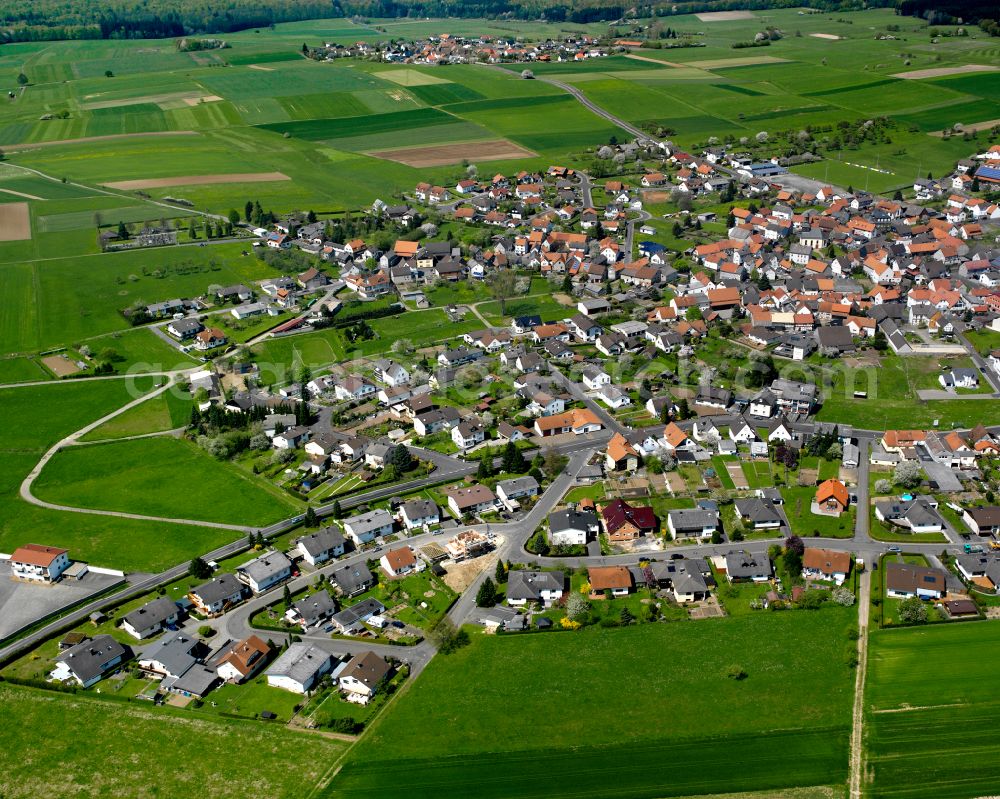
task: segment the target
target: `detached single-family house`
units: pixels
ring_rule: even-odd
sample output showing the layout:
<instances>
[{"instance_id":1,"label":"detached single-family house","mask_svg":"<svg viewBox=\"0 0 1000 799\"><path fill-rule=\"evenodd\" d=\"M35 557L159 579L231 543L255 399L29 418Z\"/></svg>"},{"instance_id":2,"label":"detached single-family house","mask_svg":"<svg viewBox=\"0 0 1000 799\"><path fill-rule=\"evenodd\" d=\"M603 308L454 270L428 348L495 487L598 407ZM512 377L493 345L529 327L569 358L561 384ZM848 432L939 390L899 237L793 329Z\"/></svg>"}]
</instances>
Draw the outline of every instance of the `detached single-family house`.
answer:
<instances>
[{"instance_id":1,"label":"detached single-family house","mask_svg":"<svg viewBox=\"0 0 1000 799\"><path fill-rule=\"evenodd\" d=\"M125 615L122 621L122 628L134 637L140 640L154 636L167 627L176 624L180 611L173 599L165 597L160 597Z\"/></svg>"},{"instance_id":2,"label":"detached single-family house","mask_svg":"<svg viewBox=\"0 0 1000 799\"><path fill-rule=\"evenodd\" d=\"M314 567L344 554L346 541L342 533L336 527L330 526L308 535L303 536L296 540L295 545L303 560Z\"/></svg>"},{"instance_id":3,"label":"detached single-family house","mask_svg":"<svg viewBox=\"0 0 1000 799\"><path fill-rule=\"evenodd\" d=\"M780 528L783 522L782 516L770 499L754 497L745 499L739 499L734 502L734 508L739 519L753 530L772 529Z\"/></svg>"},{"instance_id":4,"label":"detached single-family house","mask_svg":"<svg viewBox=\"0 0 1000 799\"><path fill-rule=\"evenodd\" d=\"M400 517L407 530L411 530L427 526L440 524L440 512L436 503L430 500L420 499L412 499L404 503L400 511Z\"/></svg>"},{"instance_id":5,"label":"detached single-family house","mask_svg":"<svg viewBox=\"0 0 1000 799\"><path fill-rule=\"evenodd\" d=\"M198 612L207 616L214 616L219 614L230 607L240 603L244 599L245 587L233 574L221 574L220 576L191 590L188 595Z\"/></svg>"},{"instance_id":6,"label":"detached single-family house","mask_svg":"<svg viewBox=\"0 0 1000 799\"><path fill-rule=\"evenodd\" d=\"M584 511L571 509L566 509L550 514L548 518L549 530L549 543L553 546L574 546L585 545L588 541L596 536L600 529L596 512L588 510Z\"/></svg>"},{"instance_id":7,"label":"detached single-family house","mask_svg":"<svg viewBox=\"0 0 1000 799\"><path fill-rule=\"evenodd\" d=\"M560 571L529 571L513 570L508 573L508 579L506 587L506 595L509 605L517 607L522 607L529 603L539 603L547 607L560 600L563 595L565 583L565 574Z\"/></svg>"},{"instance_id":8,"label":"detached single-family house","mask_svg":"<svg viewBox=\"0 0 1000 799\"><path fill-rule=\"evenodd\" d=\"M973 508L965 509L962 518L971 531L980 535L994 535L1000 532L1000 506L978 506Z\"/></svg>"},{"instance_id":9,"label":"detached single-family house","mask_svg":"<svg viewBox=\"0 0 1000 799\"><path fill-rule=\"evenodd\" d=\"M217 655L211 663L215 667L217 675L224 681L234 683L241 683L254 677L265 665L272 649L269 645L256 635L252 635L240 641L234 642Z\"/></svg>"},{"instance_id":10,"label":"detached single-family house","mask_svg":"<svg viewBox=\"0 0 1000 799\"><path fill-rule=\"evenodd\" d=\"M259 594L290 578L292 574L292 563L283 552L267 552L237 567L236 572L237 579L246 584L255 594Z\"/></svg>"},{"instance_id":11,"label":"detached single-family house","mask_svg":"<svg viewBox=\"0 0 1000 799\"><path fill-rule=\"evenodd\" d=\"M422 571L424 567L424 562L418 558L409 546L404 546L391 549L380 558L380 565L385 574L392 578L402 577L412 573Z\"/></svg>"},{"instance_id":12,"label":"detached single-family house","mask_svg":"<svg viewBox=\"0 0 1000 799\"><path fill-rule=\"evenodd\" d=\"M711 538L718 528L719 518L718 512L699 508L692 509L679 509L669 511L667 515L667 526L673 538Z\"/></svg>"},{"instance_id":13,"label":"detached single-family house","mask_svg":"<svg viewBox=\"0 0 1000 799\"><path fill-rule=\"evenodd\" d=\"M379 509L349 518L343 522L345 535L353 541L358 546L372 541L378 537L391 534L393 530L393 519L387 510Z\"/></svg>"},{"instance_id":14,"label":"detached single-family house","mask_svg":"<svg viewBox=\"0 0 1000 799\"><path fill-rule=\"evenodd\" d=\"M802 576L807 579L833 580L838 586L844 583L850 571L851 565L851 556L848 552L809 547L805 549L802 560Z\"/></svg>"},{"instance_id":15,"label":"detached single-family house","mask_svg":"<svg viewBox=\"0 0 1000 799\"><path fill-rule=\"evenodd\" d=\"M772 577L772 565L769 557L765 554L754 555L745 551L727 553L725 558L727 578L730 583L739 582L766 582Z\"/></svg>"},{"instance_id":16,"label":"detached single-family house","mask_svg":"<svg viewBox=\"0 0 1000 799\"><path fill-rule=\"evenodd\" d=\"M850 500L849 494L845 484L834 478L829 478L819 485L813 502L819 513L826 515L838 515L847 510Z\"/></svg>"},{"instance_id":17,"label":"detached single-family house","mask_svg":"<svg viewBox=\"0 0 1000 799\"><path fill-rule=\"evenodd\" d=\"M281 688L299 694L306 694L314 688L322 677L332 670L334 663L332 656L317 646L308 643L301 642L292 644L266 671L268 685Z\"/></svg>"},{"instance_id":18,"label":"detached single-family house","mask_svg":"<svg viewBox=\"0 0 1000 799\"><path fill-rule=\"evenodd\" d=\"M56 658L56 666L50 675L53 680L62 682L71 681L84 688L90 687L115 670L132 656L131 650L117 641L110 635L102 634L78 644L66 650Z\"/></svg>"},{"instance_id":19,"label":"detached single-family house","mask_svg":"<svg viewBox=\"0 0 1000 799\"><path fill-rule=\"evenodd\" d=\"M917 597L924 600L931 599L940 599L947 591L946 584L947 576L942 570L905 563L891 562L886 562L884 566L884 583L887 596L893 598L906 598Z\"/></svg>"},{"instance_id":20,"label":"detached single-family house","mask_svg":"<svg viewBox=\"0 0 1000 799\"><path fill-rule=\"evenodd\" d=\"M588 568L588 581L590 585L590 596L595 599L602 598L605 591L610 591L612 596L619 597L628 595L634 587L632 572L624 566L604 566Z\"/></svg>"},{"instance_id":21,"label":"detached single-family house","mask_svg":"<svg viewBox=\"0 0 1000 799\"><path fill-rule=\"evenodd\" d=\"M336 602L327 590L321 590L295 602L286 612L286 617L289 622L301 625L304 630L320 625L332 616L336 611Z\"/></svg>"},{"instance_id":22,"label":"detached single-family house","mask_svg":"<svg viewBox=\"0 0 1000 799\"><path fill-rule=\"evenodd\" d=\"M344 563L335 567L330 574L330 581L339 588L343 595L350 597L360 594L372 587L375 583L375 577L365 564L354 564Z\"/></svg>"},{"instance_id":23,"label":"detached single-family house","mask_svg":"<svg viewBox=\"0 0 1000 799\"><path fill-rule=\"evenodd\" d=\"M477 484L472 486L450 489L444 492L448 499L449 509L458 517L468 515L474 515L495 510L497 497L489 487Z\"/></svg>"},{"instance_id":24,"label":"detached single-family house","mask_svg":"<svg viewBox=\"0 0 1000 799\"><path fill-rule=\"evenodd\" d=\"M346 700L360 704L366 704L372 698L391 675L392 668L384 659L370 651L365 653L356 655L349 661L344 669L339 674L338 685L344 693Z\"/></svg>"}]
</instances>

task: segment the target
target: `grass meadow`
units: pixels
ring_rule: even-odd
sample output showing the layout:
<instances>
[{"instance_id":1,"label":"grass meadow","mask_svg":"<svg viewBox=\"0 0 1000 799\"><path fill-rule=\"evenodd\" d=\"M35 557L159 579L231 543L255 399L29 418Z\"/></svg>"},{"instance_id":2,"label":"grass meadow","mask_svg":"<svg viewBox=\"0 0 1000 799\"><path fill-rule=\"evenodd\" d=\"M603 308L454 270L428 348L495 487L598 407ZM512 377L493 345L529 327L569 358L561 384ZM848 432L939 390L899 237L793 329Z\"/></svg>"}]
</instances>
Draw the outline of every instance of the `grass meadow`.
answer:
<instances>
[{"instance_id":1,"label":"grass meadow","mask_svg":"<svg viewBox=\"0 0 1000 799\"><path fill-rule=\"evenodd\" d=\"M35 483L35 495L51 502L72 506L245 525L265 525L291 515L300 507L290 497L268 487L264 481L242 473L228 463L217 461L190 442L167 437L159 437L65 448L50 460Z\"/></svg>"},{"instance_id":2,"label":"grass meadow","mask_svg":"<svg viewBox=\"0 0 1000 799\"><path fill-rule=\"evenodd\" d=\"M177 796L198 790L223 799L245 797L248 792L263 791L274 797L300 796L310 791L344 749L344 743L324 737L292 732L285 727L256 722L221 720L206 713L192 715L191 711L147 710L141 704L61 695L6 685L0 689L0 701L21 723L7 726L0 758L0 791L11 799L60 797L69 794L81 797L144 795ZM232 756L234 751L253 752L253 764Z\"/></svg>"},{"instance_id":3,"label":"grass meadow","mask_svg":"<svg viewBox=\"0 0 1000 799\"><path fill-rule=\"evenodd\" d=\"M1000 782L1000 767L995 756L1000 741L994 718L1000 709L1000 692L990 680L970 679L981 664L993 662L1000 653L1000 627L991 623L965 623L916 628L876 630L871 633L866 703L867 795L874 798L934 796L947 799L992 794Z\"/></svg>"},{"instance_id":4,"label":"grass meadow","mask_svg":"<svg viewBox=\"0 0 1000 799\"><path fill-rule=\"evenodd\" d=\"M829 607L818 613L763 614L748 618L507 637L474 636L471 645L455 654L434 659L418 680L366 734L328 790L331 797L415 796L463 796L473 787L482 796L588 796L657 797L840 784L846 779L852 672L845 663L851 612ZM732 664L742 665L750 676L738 682L725 676ZM391 781L402 768L410 775L405 784Z\"/></svg>"},{"instance_id":5,"label":"grass meadow","mask_svg":"<svg viewBox=\"0 0 1000 799\"><path fill-rule=\"evenodd\" d=\"M0 449L0 551L11 551L19 545L32 541L70 548L72 558L128 571L156 571L189 559L194 552L206 552L235 538L231 532L210 528L122 519L113 517L47 510L23 501L18 494L19 486L47 448L63 437L123 405L133 398L127 386L130 381L113 379L87 382L57 381L41 386L0 388L0 404L14 424L10 425ZM150 378L138 378L139 390L147 390L153 385Z\"/></svg>"}]
</instances>

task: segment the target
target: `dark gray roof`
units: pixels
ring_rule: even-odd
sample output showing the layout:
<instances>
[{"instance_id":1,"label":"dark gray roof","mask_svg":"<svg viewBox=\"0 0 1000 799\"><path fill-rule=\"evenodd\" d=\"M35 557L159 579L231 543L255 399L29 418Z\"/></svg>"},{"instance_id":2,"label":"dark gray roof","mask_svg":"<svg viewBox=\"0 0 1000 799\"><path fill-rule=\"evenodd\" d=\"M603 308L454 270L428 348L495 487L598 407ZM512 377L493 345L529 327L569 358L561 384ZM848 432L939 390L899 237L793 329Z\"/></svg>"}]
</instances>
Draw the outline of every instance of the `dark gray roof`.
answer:
<instances>
[{"instance_id":1,"label":"dark gray roof","mask_svg":"<svg viewBox=\"0 0 1000 799\"><path fill-rule=\"evenodd\" d=\"M194 589L192 593L198 596L204 604L211 605L244 590L242 584L237 581L235 575L229 573L220 575L216 578Z\"/></svg>"},{"instance_id":2,"label":"dark gray roof","mask_svg":"<svg viewBox=\"0 0 1000 799\"><path fill-rule=\"evenodd\" d=\"M540 600L542 591L561 591L565 584L565 574L560 571L551 572L537 571L511 571L508 575L508 580L506 593L508 600L521 600L536 601Z\"/></svg>"},{"instance_id":3,"label":"dark gray roof","mask_svg":"<svg viewBox=\"0 0 1000 799\"><path fill-rule=\"evenodd\" d=\"M747 518L756 524L782 520L781 516L770 499L764 499L756 498L740 499L735 501L734 506L740 518Z\"/></svg>"},{"instance_id":4,"label":"dark gray roof","mask_svg":"<svg viewBox=\"0 0 1000 799\"><path fill-rule=\"evenodd\" d=\"M81 643L67 650L57 657L57 662L66 664L71 671L81 682L86 683L103 675L110 663L119 659L124 660L131 656L131 650L107 634L102 634Z\"/></svg>"},{"instance_id":5,"label":"dark gray roof","mask_svg":"<svg viewBox=\"0 0 1000 799\"><path fill-rule=\"evenodd\" d=\"M122 621L127 623L139 633L159 626L178 612L178 608L174 601L167 597L160 597L125 615Z\"/></svg>"},{"instance_id":6,"label":"dark gray roof","mask_svg":"<svg viewBox=\"0 0 1000 799\"><path fill-rule=\"evenodd\" d=\"M725 560L727 572L730 579L748 579L756 577L769 577L772 573L772 565L767 555L753 555L745 551L727 553Z\"/></svg>"},{"instance_id":7,"label":"dark gray roof","mask_svg":"<svg viewBox=\"0 0 1000 799\"><path fill-rule=\"evenodd\" d=\"M717 512L700 509L679 509L668 511L668 517L672 526L676 531L693 530L700 531L706 527L717 526L719 517Z\"/></svg>"},{"instance_id":8,"label":"dark gray roof","mask_svg":"<svg viewBox=\"0 0 1000 799\"><path fill-rule=\"evenodd\" d=\"M372 616L379 615L385 611L384 605L377 600L369 598L343 609L339 612L333 615L331 619L344 628L349 629L356 626L359 622Z\"/></svg>"},{"instance_id":9,"label":"dark gray roof","mask_svg":"<svg viewBox=\"0 0 1000 799\"><path fill-rule=\"evenodd\" d=\"M297 542L303 550L313 557L344 546L345 542L344 536L337 527L329 526L309 535L300 537Z\"/></svg>"},{"instance_id":10,"label":"dark gray roof","mask_svg":"<svg viewBox=\"0 0 1000 799\"><path fill-rule=\"evenodd\" d=\"M312 624L331 615L336 609L336 603L329 593L324 589L294 603L293 606L296 612L304 619L307 624Z\"/></svg>"},{"instance_id":11,"label":"dark gray roof","mask_svg":"<svg viewBox=\"0 0 1000 799\"><path fill-rule=\"evenodd\" d=\"M571 529L581 529L586 531L597 525L597 517L594 511L582 511L570 509L566 509L549 515L548 520L550 531L555 532Z\"/></svg>"},{"instance_id":12,"label":"dark gray roof","mask_svg":"<svg viewBox=\"0 0 1000 799\"><path fill-rule=\"evenodd\" d=\"M140 662L155 660L163 666L164 671L169 675L179 677L198 662L197 652L201 642L180 631L169 633L146 649L140 656Z\"/></svg>"},{"instance_id":13,"label":"dark gray roof","mask_svg":"<svg viewBox=\"0 0 1000 799\"><path fill-rule=\"evenodd\" d=\"M438 507L434 501L422 499L413 499L404 503L402 509L408 519L417 519L432 516L439 513Z\"/></svg>"},{"instance_id":14,"label":"dark gray roof","mask_svg":"<svg viewBox=\"0 0 1000 799\"><path fill-rule=\"evenodd\" d=\"M362 564L342 564L334 568L329 577L347 594L351 594L374 582L374 577L366 565Z\"/></svg>"}]
</instances>

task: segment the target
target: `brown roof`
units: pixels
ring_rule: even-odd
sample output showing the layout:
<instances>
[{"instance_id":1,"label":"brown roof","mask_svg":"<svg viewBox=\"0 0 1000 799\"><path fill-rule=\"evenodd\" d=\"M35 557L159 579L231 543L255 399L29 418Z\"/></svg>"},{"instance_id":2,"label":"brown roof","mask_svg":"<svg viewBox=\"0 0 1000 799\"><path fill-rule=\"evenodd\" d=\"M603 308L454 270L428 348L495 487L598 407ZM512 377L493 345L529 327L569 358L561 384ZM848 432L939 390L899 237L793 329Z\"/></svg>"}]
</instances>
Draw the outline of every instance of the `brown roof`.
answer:
<instances>
[{"instance_id":1,"label":"brown roof","mask_svg":"<svg viewBox=\"0 0 1000 799\"><path fill-rule=\"evenodd\" d=\"M371 688L375 688L384 680L392 669L384 659L370 651L363 654L355 655L341 674L341 678L353 678Z\"/></svg>"},{"instance_id":2,"label":"brown roof","mask_svg":"<svg viewBox=\"0 0 1000 799\"><path fill-rule=\"evenodd\" d=\"M497 500L496 496L489 487L477 484L469 487L446 490L444 493L450 498L454 498L456 506L460 509L476 506L480 504Z\"/></svg>"},{"instance_id":3,"label":"brown roof","mask_svg":"<svg viewBox=\"0 0 1000 799\"><path fill-rule=\"evenodd\" d=\"M55 547L33 544L27 544L18 548L11 554L11 562L23 563L36 566L47 567L60 555L66 553L68 550Z\"/></svg>"},{"instance_id":4,"label":"brown roof","mask_svg":"<svg viewBox=\"0 0 1000 799\"><path fill-rule=\"evenodd\" d=\"M223 657L219 664L227 663L231 665L245 677L255 671L271 650L270 646L256 635L252 635L234 644L227 654Z\"/></svg>"},{"instance_id":5,"label":"brown roof","mask_svg":"<svg viewBox=\"0 0 1000 799\"><path fill-rule=\"evenodd\" d=\"M885 566L885 586L887 590L893 590L903 593L915 593L919 587L928 590L938 591L943 594L946 590L946 575L939 569L889 561Z\"/></svg>"},{"instance_id":6,"label":"brown roof","mask_svg":"<svg viewBox=\"0 0 1000 799\"><path fill-rule=\"evenodd\" d=\"M838 573L848 574L850 567L850 553L817 548L806 548L803 557L803 568L819 571L825 575L832 575Z\"/></svg>"},{"instance_id":7,"label":"brown roof","mask_svg":"<svg viewBox=\"0 0 1000 799\"><path fill-rule=\"evenodd\" d=\"M411 567L416 564L416 558L412 550L405 546L388 551L384 556L387 563L392 572L397 573L403 568L410 566Z\"/></svg>"},{"instance_id":8,"label":"brown roof","mask_svg":"<svg viewBox=\"0 0 1000 799\"><path fill-rule=\"evenodd\" d=\"M577 428L589 424L595 424L603 427L598 417L588 409L575 409L562 413L536 419L536 424L539 430L555 429L565 427Z\"/></svg>"},{"instance_id":9,"label":"brown roof","mask_svg":"<svg viewBox=\"0 0 1000 799\"><path fill-rule=\"evenodd\" d=\"M675 448L681 445L688 437L686 433L673 422L670 422L664 430L663 436L671 446Z\"/></svg>"},{"instance_id":10,"label":"brown roof","mask_svg":"<svg viewBox=\"0 0 1000 799\"><path fill-rule=\"evenodd\" d=\"M592 591L600 591L627 588L631 588L633 584L630 571L625 566L608 566L604 567L590 567L587 572Z\"/></svg>"}]
</instances>

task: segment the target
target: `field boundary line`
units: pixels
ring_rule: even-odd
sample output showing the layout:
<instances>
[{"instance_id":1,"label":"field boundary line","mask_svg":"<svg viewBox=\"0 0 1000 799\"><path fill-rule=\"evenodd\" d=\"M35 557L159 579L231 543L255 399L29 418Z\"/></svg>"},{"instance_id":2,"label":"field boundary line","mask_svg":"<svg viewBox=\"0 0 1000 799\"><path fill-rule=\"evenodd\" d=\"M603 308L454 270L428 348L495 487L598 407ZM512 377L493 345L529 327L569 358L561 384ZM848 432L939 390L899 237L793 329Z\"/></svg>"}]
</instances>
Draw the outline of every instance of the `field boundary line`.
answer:
<instances>
[{"instance_id":1,"label":"field boundary line","mask_svg":"<svg viewBox=\"0 0 1000 799\"><path fill-rule=\"evenodd\" d=\"M914 711L936 710L945 708L968 707L972 703L964 702L953 703L938 705L908 706L897 708L889 708L871 711L874 714L889 714L904 713Z\"/></svg>"}]
</instances>

